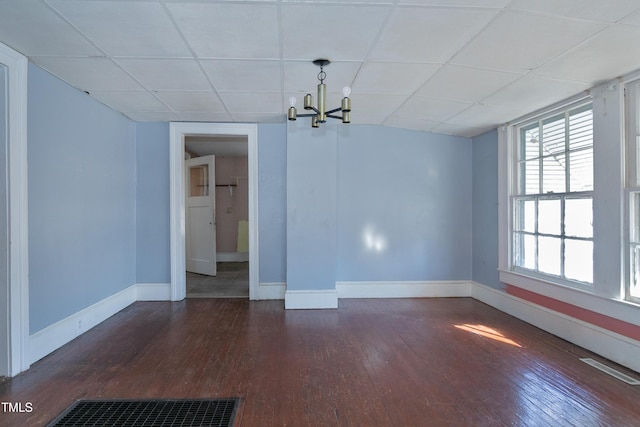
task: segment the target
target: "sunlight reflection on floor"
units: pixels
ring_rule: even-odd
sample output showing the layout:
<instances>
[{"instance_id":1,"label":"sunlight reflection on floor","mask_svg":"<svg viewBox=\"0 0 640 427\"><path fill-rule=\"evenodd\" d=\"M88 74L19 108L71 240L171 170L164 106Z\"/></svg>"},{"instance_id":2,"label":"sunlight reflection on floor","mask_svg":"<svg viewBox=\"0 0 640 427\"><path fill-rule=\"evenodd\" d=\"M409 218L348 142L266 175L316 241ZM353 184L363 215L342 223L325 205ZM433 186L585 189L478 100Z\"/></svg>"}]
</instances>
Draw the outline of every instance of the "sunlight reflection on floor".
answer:
<instances>
[{"instance_id":1,"label":"sunlight reflection on floor","mask_svg":"<svg viewBox=\"0 0 640 427\"><path fill-rule=\"evenodd\" d=\"M517 347L521 347L519 344L512 340L507 338L500 332L492 328L482 325L461 324L463 325L453 325L457 328L463 330L485 337L489 338L512 345Z\"/></svg>"}]
</instances>

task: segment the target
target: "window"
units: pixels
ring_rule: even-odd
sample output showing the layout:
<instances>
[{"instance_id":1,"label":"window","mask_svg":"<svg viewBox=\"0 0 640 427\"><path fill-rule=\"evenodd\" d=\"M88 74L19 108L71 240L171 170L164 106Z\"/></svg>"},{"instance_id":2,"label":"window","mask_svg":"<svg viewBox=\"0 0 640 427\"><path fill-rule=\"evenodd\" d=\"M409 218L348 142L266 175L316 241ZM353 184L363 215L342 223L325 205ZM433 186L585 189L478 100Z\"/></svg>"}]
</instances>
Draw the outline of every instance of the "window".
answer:
<instances>
[{"instance_id":1,"label":"window","mask_svg":"<svg viewBox=\"0 0 640 427\"><path fill-rule=\"evenodd\" d=\"M524 270L548 277L559 279L564 283L589 285L593 283L593 124L592 105L588 103L576 105L529 120L516 127L516 146L515 189L512 199L512 265L514 270ZM639 264L640 268L640 240L638 246Z\"/></svg>"},{"instance_id":2,"label":"window","mask_svg":"<svg viewBox=\"0 0 640 427\"><path fill-rule=\"evenodd\" d=\"M628 267L626 293L626 299L636 302L640 302L640 165L639 155L640 151L640 83L636 81L628 84L625 89L627 130L626 140L627 146L626 164L627 168L627 198L629 218L628 247Z\"/></svg>"}]
</instances>

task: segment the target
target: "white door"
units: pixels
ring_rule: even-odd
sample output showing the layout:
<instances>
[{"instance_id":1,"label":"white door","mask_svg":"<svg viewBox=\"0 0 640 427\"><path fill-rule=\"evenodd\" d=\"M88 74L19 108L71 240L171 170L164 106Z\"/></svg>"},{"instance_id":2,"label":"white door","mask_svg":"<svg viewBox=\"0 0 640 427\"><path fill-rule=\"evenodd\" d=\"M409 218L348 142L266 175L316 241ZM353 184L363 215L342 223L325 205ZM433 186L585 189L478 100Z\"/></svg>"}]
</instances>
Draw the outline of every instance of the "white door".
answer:
<instances>
[{"instance_id":1,"label":"white door","mask_svg":"<svg viewBox=\"0 0 640 427\"><path fill-rule=\"evenodd\" d=\"M216 276L216 229L215 206L215 170L214 155L185 160L186 204L186 237L186 270L190 272L212 276Z\"/></svg>"}]
</instances>

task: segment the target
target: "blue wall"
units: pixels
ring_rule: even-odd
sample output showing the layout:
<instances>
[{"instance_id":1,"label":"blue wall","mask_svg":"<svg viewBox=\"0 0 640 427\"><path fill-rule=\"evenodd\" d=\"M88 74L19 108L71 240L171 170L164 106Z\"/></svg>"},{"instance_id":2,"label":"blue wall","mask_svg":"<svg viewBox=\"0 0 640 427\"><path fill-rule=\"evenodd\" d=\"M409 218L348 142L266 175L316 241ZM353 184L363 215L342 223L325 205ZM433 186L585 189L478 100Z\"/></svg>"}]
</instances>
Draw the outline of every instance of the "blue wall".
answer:
<instances>
[{"instance_id":1,"label":"blue wall","mask_svg":"<svg viewBox=\"0 0 640 427\"><path fill-rule=\"evenodd\" d=\"M259 270L260 276L259 281L263 283L281 283L286 281L286 203L287 145L286 124L262 124L258 126L259 145L258 149L259 199Z\"/></svg>"},{"instance_id":2,"label":"blue wall","mask_svg":"<svg viewBox=\"0 0 640 427\"><path fill-rule=\"evenodd\" d=\"M325 123L318 129L311 128L307 120L289 122L287 137L287 290L320 290L335 289L336 275L336 221L338 173L337 168L337 140L335 123Z\"/></svg>"},{"instance_id":3,"label":"blue wall","mask_svg":"<svg viewBox=\"0 0 640 427\"><path fill-rule=\"evenodd\" d=\"M504 289L504 285L499 281L498 262L498 140L497 131L493 131L473 138L473 226L473 281L499 289Z\"/></svg>"},{"instance_id":4,"label":"blue wall","mask_svg":"<svg viewBox=\"0 0 640 427\"><path fill-rule=\"evenodd\" d=\"M472 148L470 139L378 126L338 126L330 122L312 130L305 120L288 126L287 146L287 290L334 289L336 281L414 281L469 280L472 276Z\"/></svg>"},{"instance_id":5,"label":"blue wall","mask_svg":"<svg viewBox=\"0 0 640 427\"><path fill-rule=\"evenodd\" d=\"M28 135L29 273L30 329L33 333L130 286L135 282L136 260L135 179L135 123L115 112L35 66L30 64L28 71Z\"/></svg>"},{"instance_id":6,"label":"blue wall","mask_svg":"<svg viewBox=\"0 0 640 427\"><path fill-rule=\"evenodd\" d=\"M352 126L341 128L338 145L338 188L337 281L400 281L467 280L471 279L471 145L469 139L394 128L373 126Z\"/></svg>"},{"instance_id":7,"label":"blue wall","mask_svg":"<svg viewBox=\"0 0 640 427\"><path fill-rule=\"evenodd\" d=\"M136 250L137 264L136 279L137 283L170 283L170 202L169 187L170 183L169 170L169 123L137 123L136 135Z\"/></svg>"}]
</instances>

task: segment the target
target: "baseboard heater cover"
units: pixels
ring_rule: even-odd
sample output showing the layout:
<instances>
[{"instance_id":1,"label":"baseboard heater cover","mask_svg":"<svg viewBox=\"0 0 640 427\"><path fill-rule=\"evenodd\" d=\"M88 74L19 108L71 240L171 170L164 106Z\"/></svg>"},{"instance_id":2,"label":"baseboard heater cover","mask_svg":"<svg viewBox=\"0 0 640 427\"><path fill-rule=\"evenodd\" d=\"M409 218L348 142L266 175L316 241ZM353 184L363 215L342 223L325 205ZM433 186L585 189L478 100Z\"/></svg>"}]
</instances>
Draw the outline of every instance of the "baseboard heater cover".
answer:
<instances>
[{"instance_id":1,"label":"baseboard heater cover","mask_svg":"<svg viewBox=\"0 0 640 427\"><path fill-rule=\"evenodd\" d=\"M588 364L597 369L613 377L630 385L640 385L640 381L629 376L615 369L595 360L591 358L580 358L581 361Z\"/></svg>"},{"instance_id":2,"label":"baseboard heater cover","mask_svg":"<svg viewBox=\"0 0 640 427\"><path fill-rule=\"evenodd\" d=\"M147 399L139 400L125 399L103 400L78 400L46 426L48 427L79 426L125 426L138 427L147 426L162 427L185 426L214 426L229 427L233 425L239 402L239 398L227 398L223 399Z\"/></svg>"}]
</instances>

